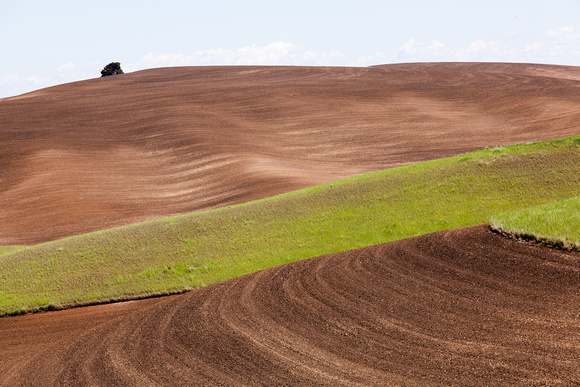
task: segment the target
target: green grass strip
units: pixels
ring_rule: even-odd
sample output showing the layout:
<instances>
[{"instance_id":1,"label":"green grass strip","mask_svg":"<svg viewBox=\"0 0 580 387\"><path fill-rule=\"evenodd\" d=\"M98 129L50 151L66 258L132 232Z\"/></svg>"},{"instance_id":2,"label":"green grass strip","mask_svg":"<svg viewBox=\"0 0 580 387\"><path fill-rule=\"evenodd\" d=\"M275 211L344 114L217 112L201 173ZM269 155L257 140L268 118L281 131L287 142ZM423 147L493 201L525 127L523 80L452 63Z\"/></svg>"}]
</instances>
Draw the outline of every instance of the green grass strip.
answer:
<instances>
[{"instance_id":1,"label":"green grass strip","mask_svg":"<svg viewBox=\"0 0 580 387\"><path fill-rule=\"evenodd\" d=\"M536 207L530 208L520 211L503 214L492 217L491 222L492 227L497 230L518 237L533 240L537 242L561 248L580 251L580 197L576 197Z\"/></svg>"},{"instance_id":2,"label":"green grass strip","mask_svg":"<svg viewBox=\"0 0 580 387\"><path fill-rule=\"evenodd\" d=\"M183 291L297 260L453 228L485 223L494 215L540 205L580 195L580 136L553 141L488 149L455 157L406 166L359 176L236 206L143 223L77 236L35 246L0 256L0 315L153 294Z\"/></svg>"},{"instance_id":3,"label":"green grass strip","mask_svg":"<svg viewBox=\"0 0 580 387\"><path fill-rule=\"evenodd\" d=\"M0 246L0 256L7 254L9 254L23 249L27 247L25 246Z\"/></svg>"}]
</instances>

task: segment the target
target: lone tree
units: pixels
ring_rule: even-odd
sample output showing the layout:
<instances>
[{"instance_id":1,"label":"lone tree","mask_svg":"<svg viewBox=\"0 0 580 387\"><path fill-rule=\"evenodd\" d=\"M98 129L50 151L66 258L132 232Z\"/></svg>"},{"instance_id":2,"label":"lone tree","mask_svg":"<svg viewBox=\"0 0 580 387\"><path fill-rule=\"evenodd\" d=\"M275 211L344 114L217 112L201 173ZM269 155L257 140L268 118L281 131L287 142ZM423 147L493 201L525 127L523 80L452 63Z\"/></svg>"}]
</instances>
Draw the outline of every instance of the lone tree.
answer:
<instances>
[{"instance_id":1,"label":"lone tree","mask_svg":"<svg viewBox=\"0 0 580 387\"><path fill-rule=\"evenodd\" d=\"M123 70L122 70L119 62L112 62L107 65L104 68L101 72L101 77L109 76L114 75L120 74L124 74Z\"/></svg>"}]
</instances>

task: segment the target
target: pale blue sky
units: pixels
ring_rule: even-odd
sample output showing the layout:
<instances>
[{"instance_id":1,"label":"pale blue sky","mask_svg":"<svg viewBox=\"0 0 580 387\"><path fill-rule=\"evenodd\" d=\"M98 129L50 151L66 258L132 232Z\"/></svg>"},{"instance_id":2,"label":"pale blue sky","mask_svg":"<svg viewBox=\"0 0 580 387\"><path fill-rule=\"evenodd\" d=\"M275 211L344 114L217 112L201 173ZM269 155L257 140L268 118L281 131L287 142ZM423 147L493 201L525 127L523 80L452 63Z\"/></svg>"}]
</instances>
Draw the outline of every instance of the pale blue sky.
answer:
<instances>
[{"instance_id":1,"label":"pale blue sky","mask_svg":"<svg viewBox=\"0 0 580 387\"><path fill-rule=\"evenodd\" d=\"M19 94L57 84L98 77L102 68L111 61L119 61L126 72L163 66L246 64L359 66L405 62L462 61L527 62L571 65L580 66L580 1L576 0L456 0L354 1L300 0L284 1L246 0L140 1L30 0L14 1L0 0L0 98Z\"/></svg>"}]
</instances>

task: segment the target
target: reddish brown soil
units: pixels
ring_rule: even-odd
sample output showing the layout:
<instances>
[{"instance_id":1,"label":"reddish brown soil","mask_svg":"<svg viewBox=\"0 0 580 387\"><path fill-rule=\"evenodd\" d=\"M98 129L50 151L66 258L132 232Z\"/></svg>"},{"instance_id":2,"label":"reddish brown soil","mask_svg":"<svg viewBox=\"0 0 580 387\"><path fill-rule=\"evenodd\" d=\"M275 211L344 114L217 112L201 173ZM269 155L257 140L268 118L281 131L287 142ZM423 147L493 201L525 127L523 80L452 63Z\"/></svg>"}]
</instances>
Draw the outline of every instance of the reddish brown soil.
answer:
<instances>
[{"instance_id":1,"label":"reddish brown soil","mask_svg":"<svg viewBox=\"0 0 580 387\"><path fill-rule=\"evenodd\" d=\"M0 101L0 244L34 243L110 226L240 202L364 172L466 152L482 147L556 138L579 133L580 111L579 68L537 65L447 63L378 66L373 68L227 67L158 69L60 86ZM333 385L420 385L575 384L580 378L580 255L519 243L495 235L482 225L306 260L253 274L177 296L0 319L0 385Z\"/></svg>"},{"instance_id":2,"label":"reddish brown soil","mask_svg":"<svg viewBox=\"0 0 580 387\"><path fill-rule=\"evenodd\" d=\"M516 242L493 233L485 226L474 226L292 263L200 289L180 296L0 319L0 384L67 385L437 385L572 385L580 380L580 255Z\"/></svg>"},{"instance_id":3,"label":"reddish brown soil","mask_svg":"<svg viewBox=\"0 0 580 387\"><path fill-rule=\"evenodd\" d=\"M348 176L414 162L454 155L484 147L557 138L580 133L580 69L573 67L539 65L446 63L377 66L368 68L276 67L193 67L157 69L63 85L0 101L0 245L36 243L104 228L252 200Z\"/></svg>"}]
</instances>

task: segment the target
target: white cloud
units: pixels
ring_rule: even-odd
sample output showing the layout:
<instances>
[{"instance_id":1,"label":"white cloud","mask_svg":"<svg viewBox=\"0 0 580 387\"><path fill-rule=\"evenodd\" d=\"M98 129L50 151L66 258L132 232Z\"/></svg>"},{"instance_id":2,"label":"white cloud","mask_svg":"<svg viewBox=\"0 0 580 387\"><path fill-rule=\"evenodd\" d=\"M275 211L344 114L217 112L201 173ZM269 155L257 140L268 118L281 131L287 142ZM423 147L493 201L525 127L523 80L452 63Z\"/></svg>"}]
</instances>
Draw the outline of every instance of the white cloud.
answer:
<instances>
[{"instance_id":1,"label":"white cloud","mask_svg":"<svg viewBox=\"0 0 580 387\"><path fill-rule=\"evenodd\" d=\"M65 71L69 71L75 68L77 66L73 63L69 62L57 68L57 71L61 72Z\"/></svg>"},{"instance_id":2,"label":"white cloud","mask_svg":"<svg viewBox=\"0 0 580 387\"><path fill-rule=\"evenodd\" d=\"M502 42L478 40L469 44L467 47L454 50L453 60L458 61L513 61L518 59L517 50L515 51L509 48Z\"/></svg>"},{"instance_id":3,"label":"white cloud","mask_svg":"<svg viewBox=\"0 0 580 387\"><path fill-rule=\"evenodd\" d=\"M455 47L439 41L423 42L411 39L401 45L394 56L392 61L401 62L446 61L494 61L571 64L576 66L580 61L580 34L576 32L573 26L567 26L546 31L543 39L518 46L511 45L505 42L480 40L474 41L463 47Z\"/></svg>"},{"instance_id":4,"label":"white cloud","mask_svg":"<svg viewBox=\"0 0 580 387\"><path fill-rule=\"evenodd\" d=\"M16 75L8 75L0 78L0 98L22 94L31 91L57 84L57 81L49 77L37 75L25 77L20 77Z\"/></svg>"},{"instance_id":5,"label":"white cloud","mask_svg":"<svg viewBox=\"0 0 580 387\"><path fill-rule=\"evenodd\" d=\"M60 84L72 82L84 79L95 78L100 76L100 68L94 63L87 63L79 65L69 62L40 75L22 76L14 74L0 77L0 98L18 95L32 91Z\"/></svg>"},{"instance_id":6,"label":"white cloud","mask_svg":"<svg viewBox=\"0 0 580 387\"><path fill-rule=\"evenodd\" d=\"M357 58L354 62L350 63L350 65L355 66L369 66L374 65L385 64L393 61L387 54L380 52L375 52L373 55L363 56Z\"/></svg>"},{"instance_id":7,"label":"white cloud","mask_svg":"<svg viewBox=\"0 0 580 387\"><path fill-rule=\"evenodd\" d=\"M567 26L556 29L551 29L546 32L546 36L550 37L554 37L569 36L572 34L574 29L573 26Z\"/></svg>"},{"instance_id":8,"label":"white cloud","mask_svg":"<svg viewBox=\"0 0 580 387\"><path fill-rule=\"evenodd\" d=\"M9 76L4 76L1 78L0 79L0 86L11 85L15 84L15 83L19 82L19 78L17 76L13 75L7 75Z\"/></svg>"},{"instance_id":9,"label":"white cloud","mask_svg":"<svg viewBox=\"0 0 580 387\"><path fill-rule=\"evenodd\" d=\"M305 63L309 63L313 65L337 65L342 63L347 58L345 54L339 51L335 51L327 52L316 50L310 50L312 51L307 51L302 54L300 60Z\"/></svg>"},{"instance_id":10,"label":"white cloud","mask_svg":"<svg viewBox=\"0 0 580 387\"><path fill-rule=\"evenodd\" d=\"M404 43L397 51L395 57L395 61L436 61L449 60L448 58L452 51L451 47L442 42L435 40L431 42L420 42L413 38Z\"/></svg>"},{"instance_id":11,"label":"white cloud","mask_svg":"<svg viewBox=\"0 0 580 387\"><path fill-rule=\"evenodd\" d=\"M163 53L159 54L148 53L137 63L127 65L127 69L134 70L154 67L200 65L317 65L332 65L344 60L346 56L339 51L323 52L325 51L308 50L302 45L279 41L263 46L253 45L231 50L220 48L197 51L190 54Z\"/></svg>"},{"instance_id":12,"label":"white cloud","mask_svg":"<svg viewBox=\"0 0 580 387\"><path fill-rule=\"evenodd\" d=\"M19 88L25 85L29 85L34 87L39 86L48 83L52 82L50 77L45 77L37 75L26 77L19 77L15 75L9 75L7 76L3 76L0 80L0 86L4 87L9 86L7 87Z\"/></svg>"},{"instance_id":13,"label":"white cloud","mask_svg":"<svg viewBox=\"0 0 580 387\"><path fill-rule=\"evenodd\" d=\"M450 42L438 40L422 41L413 38L406 41L397 49L381 51L353 58L340 51L327 51L308 48L301 45L282 41L273 42L265 45L251 45L235 49L218 48L185 53L148 53L136 62L122 64L123 69L127 72L156 67L205 65L337 65L360 66L402 62L471 61L550 63L576 65L580 64L580 33L572 26L563 26L558 28L547 30L541 38L534 41L522 41L522 35L518 31L506 32L506 39L517 35L519 43L515 43L516 39L509 39L505 41L477 40L462 46L455 46ZM0 98L15 95L50 86L85 79L99 77L104 63L92 62L79 63L67 62L41 75L30 76L14 75L0 76Z\"/></svg>"},{"instance_id":14,"label":"white cloud","mask_svg":"<svg viewBox=\"0 0 580 387\"><path fill-rule=\"evenodd\" d=\"M576 64L580 63L580 33L576 32L573 26L567 26L556 29L552 29L547 31L543 40L534 42L526 46L524 50L524 55L528 58L537 58L541 62L545 62L565 64Z\"/></svg>"}]
</instances>

